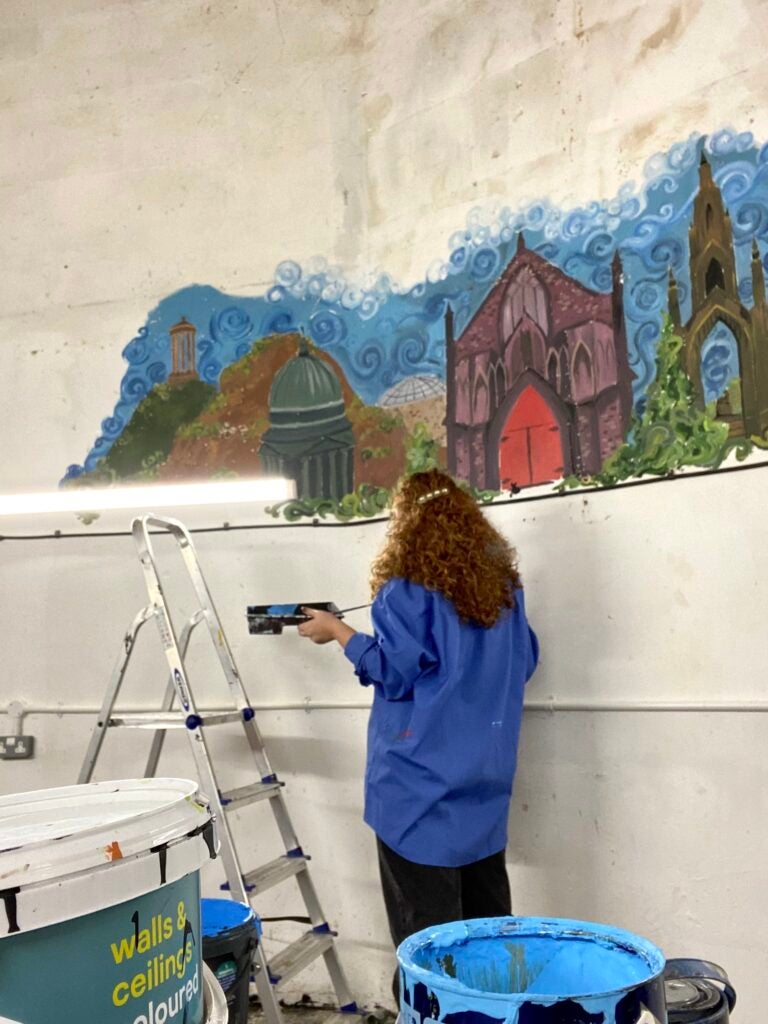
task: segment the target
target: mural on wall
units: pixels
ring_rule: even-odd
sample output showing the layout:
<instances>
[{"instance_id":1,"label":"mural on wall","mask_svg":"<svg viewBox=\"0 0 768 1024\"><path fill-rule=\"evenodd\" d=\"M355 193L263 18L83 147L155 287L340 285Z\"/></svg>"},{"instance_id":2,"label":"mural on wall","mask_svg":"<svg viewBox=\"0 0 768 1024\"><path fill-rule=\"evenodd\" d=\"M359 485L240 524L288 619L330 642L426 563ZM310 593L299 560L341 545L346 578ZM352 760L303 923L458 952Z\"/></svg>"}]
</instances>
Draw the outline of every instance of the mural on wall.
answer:
<instances>
[{"instance_id":1,"label":"mural on wall","mask_svg":"<svg viewBox=\"0 0 768 1024\"><path fill-rule=\"evenodd\" d=\"M304 268L289 260L278 265L274 285L262 297L234 298L207 286L190 286L163 300L123 352L127 365L117 403L83 464L68 467L63 483L73 487L113 481L182 480L225 476L284 475L296 480L298 499L278 509L291 519L304 515L369 516L384 509L401 474L441 464L483 497L537 485L613 485L645 473L664 474L686 466L717 467L733 451L741 458L765 442L768 425L768 305L765 288L768 242L768 145L759 146L750 134L724 130L707 137L693 136L647 162L643 188L626 185L615 198L564 212L544 201L517 210L472 211L466 229L451 237L449 258L431 265L424 281L403 289L383 273L354 284L320 258Z\"/></svg>"}]
</instances>

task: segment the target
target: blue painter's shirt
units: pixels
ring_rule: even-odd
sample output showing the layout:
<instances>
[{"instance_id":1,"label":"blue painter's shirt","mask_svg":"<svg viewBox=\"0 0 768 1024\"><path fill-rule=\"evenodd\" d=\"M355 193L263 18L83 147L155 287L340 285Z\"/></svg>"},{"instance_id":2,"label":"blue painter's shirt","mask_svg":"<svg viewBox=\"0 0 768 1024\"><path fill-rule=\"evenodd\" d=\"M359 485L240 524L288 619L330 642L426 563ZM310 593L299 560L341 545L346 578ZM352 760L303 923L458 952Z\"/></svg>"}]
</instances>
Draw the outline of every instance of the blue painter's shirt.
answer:
<instances>
[{"instance_id":1,"label":"blue painter's shirt","mask_svg":"<svg viewBox=\"0 0 768 1024\"><path fill-rule=\"evenodd\" d=\"M523 591L515 591L516 608L504 611L492 629L462 622L451 602L439 593L403 579L391 579L380 589L371 608L375 637L356 632L344 648L362 684L374 686L374 699L369 719L364 818L384 843L404 858L420 864L457 867L491 856L506 847L508 811L514 775L525 685L538 662L538 642L526 619Z\"/></svg>"}]
</instances>

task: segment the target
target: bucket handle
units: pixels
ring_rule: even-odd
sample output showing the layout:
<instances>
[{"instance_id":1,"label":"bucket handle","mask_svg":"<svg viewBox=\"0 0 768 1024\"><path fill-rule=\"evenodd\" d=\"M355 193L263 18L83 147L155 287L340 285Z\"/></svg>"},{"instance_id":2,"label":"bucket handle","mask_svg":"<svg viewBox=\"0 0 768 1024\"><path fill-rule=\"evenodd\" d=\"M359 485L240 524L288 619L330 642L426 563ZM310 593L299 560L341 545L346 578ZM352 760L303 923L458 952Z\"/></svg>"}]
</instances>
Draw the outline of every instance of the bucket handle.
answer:
<instances>
[{"instance_id":1,"label":"bucket handle","mask_svg":"<svg viewBox=\"0 0 768 1024\"><path fill-rule=\"evenodd\" d=\"M736 993L724 969L714 963L698 959L680 958L674 958L666 961L664 976L664 980L700 979L714 981L722 985L729 1009L729 1014L733 1009L736 1002Z\"/></svg>"}]
</instances>

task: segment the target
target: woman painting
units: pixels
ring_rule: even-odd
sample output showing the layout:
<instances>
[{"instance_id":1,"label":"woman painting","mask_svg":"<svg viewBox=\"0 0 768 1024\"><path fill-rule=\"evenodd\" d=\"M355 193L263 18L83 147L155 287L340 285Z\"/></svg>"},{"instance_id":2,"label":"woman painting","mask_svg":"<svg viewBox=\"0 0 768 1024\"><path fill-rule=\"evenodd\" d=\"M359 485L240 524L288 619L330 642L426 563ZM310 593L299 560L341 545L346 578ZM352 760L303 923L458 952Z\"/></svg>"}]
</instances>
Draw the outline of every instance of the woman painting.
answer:
<instances>
[{"instance_id":1,"label":"woman painting","mask_svg":"<svg viewBox=\"0 0 768 1024\"><path fill-rule=\"evenodd\" d=\"M513 550L485 517L475 501L442 472L433 470L406 478L395 499L386 546L372 567L372 636L357 632L331 614L305 609L310 618L298 631L316 643L339 642L363 685L373 687L373 705L369 722L364 817L377 836L380 872L391 935L396 946L416 930L452 920L511 914L511 898L505 863L508 812L516 762L524 689L538 661L538 643L526 620L524 596ZM397 972L393 990L398 1001Z\"/></svg>"}]
</instances>

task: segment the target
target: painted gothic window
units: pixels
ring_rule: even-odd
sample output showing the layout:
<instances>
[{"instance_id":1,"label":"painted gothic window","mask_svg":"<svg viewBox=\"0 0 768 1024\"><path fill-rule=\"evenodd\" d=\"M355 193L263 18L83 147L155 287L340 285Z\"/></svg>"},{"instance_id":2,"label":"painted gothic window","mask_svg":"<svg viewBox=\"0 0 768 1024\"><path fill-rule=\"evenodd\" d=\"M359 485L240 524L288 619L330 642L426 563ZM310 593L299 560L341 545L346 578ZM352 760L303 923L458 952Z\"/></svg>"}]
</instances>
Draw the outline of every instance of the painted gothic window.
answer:
<instances>
[{"instance_id":1,"label":"painted gothic window","mask_svg":"<svg viewBox=\"0 0 768 1024\"><path fill-rule=\"evenodd\" d=\"M497 394L499 405L503 400L506 393L506 385L503 364L497 364L495 373L496 377L496 382Z\"/></svg>"},{"instance_id":2,"label":"painted gothic window","mask_svg":"<svg viewBox=\"0 0 768 1024\"><path fill-rule=\"evenodd\" d=\"M520 341L523 364L524 368L529 368L533 366L533 350L530 330L524 330L521 334L521 341Z\"/></svg>"},{"instance_id":3,"label":"painted gothic window","mask_svg":"<svg viewBox=\"0 0 768 1024\"><path fill-rule=\"evenodd\" d=\"M573 360L572 384L574 398L578 401L584 400L594 395L594 386L592 361L585 345L580 342L577 346Z\"/></svg>"},{"instance_id":4,"label":"painted gothic window","mask_svg":"<svg viewBox=\"0 0 768 1024\"><path fill-rule=\"evenodd\" d=\"M515 334L507 346L505 354L505 360L507 379L512 385L522 373L529 369L534 370L543 377L546 372L545 342L541 333L537 327L526 319L518 328Z\"/></svg>"},{"instance_id":5,"label":"painted gothic window","mask_svg":"<svg viewBox=\"0 0 768 1024\"><path fill-rule=\"evenodd\" d=\"M457 367L456 380L456 422L465 425L472 423L472 415L469 378L469 364L467 360L462 360Z\"/></svg>"},{"instance_id":6,"label":"painted gothic window","mask_svg":"<svg viewBox=\"0 0 768 1024\"><path fill-rule=\"evenodd\" d=\"M548 333L549 326L546 291L542 283L529 267L523 267L508 287L505 297L502 312L502 330L503 340L509 339L523 319L527 318L539 327L544 335Z\"/></svg>"},{"instance_id":7,"label":"painted gothic window","mask_svg":"<svg viewBox=\"0 0 768 1024\"><path fill-rule=\"evenodd\" d=\"M708 265L705 277L705 290L707 295L717 287L719 287L724 290L725 286L724 272L722 266L718 260L713 258Z\"/></svg>"},{"instance_id":8,"label":"painted gothic window","mask_svg":"<svg viewBox=\"0 0 768 1024\"><path fill-rule=\"evenodd\" d=\"M487 384L484 376L479 375L476 381L475 386L473 417L473 423L480 423L485 422L490 418L489 403L489 393Z\"/></svg>"},{"instance_id":9,"label":"painted gothic window","mask_svg":"<svg viewBox=\"0 0 768 1024\"><path fill-rule=\"evenodd\" d=\"M605 325L597 323L593 325L594 347L593 345L594 363L593 368L596 392L600 392L611 386L616 384L618 376L613 332Z\"/></svg>"},{"instance_id":10,"label":"painted gothic window","mask_svg":"<svg viewBox=\"0 0 768 1024\"><path fill-rule=\"evenodd\" d=\"M552 349L547 362L547 378L550 385L554 391L559 392L559 360L556 352Z\"/></svg>"}]
</instances>

